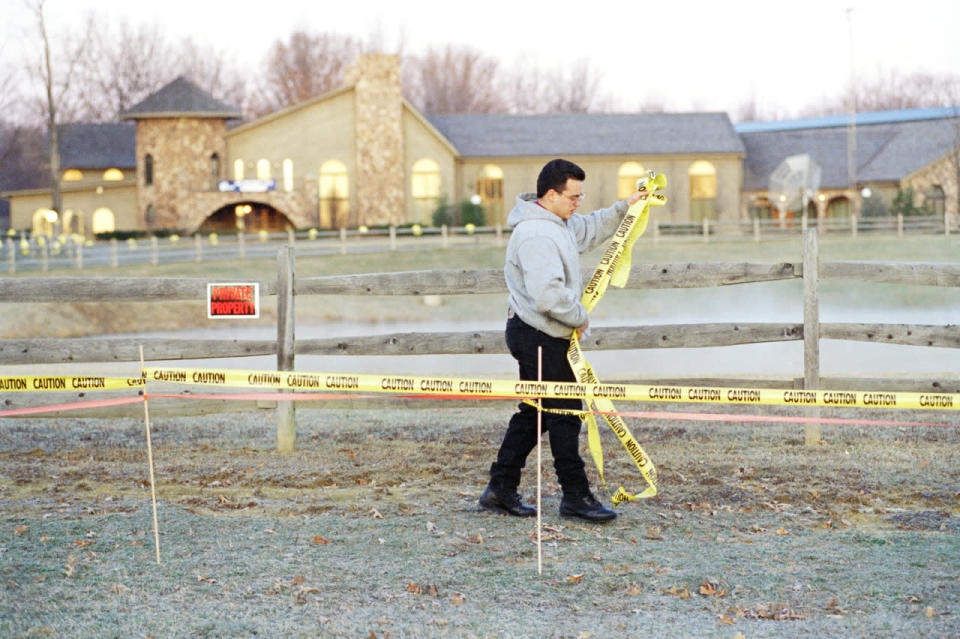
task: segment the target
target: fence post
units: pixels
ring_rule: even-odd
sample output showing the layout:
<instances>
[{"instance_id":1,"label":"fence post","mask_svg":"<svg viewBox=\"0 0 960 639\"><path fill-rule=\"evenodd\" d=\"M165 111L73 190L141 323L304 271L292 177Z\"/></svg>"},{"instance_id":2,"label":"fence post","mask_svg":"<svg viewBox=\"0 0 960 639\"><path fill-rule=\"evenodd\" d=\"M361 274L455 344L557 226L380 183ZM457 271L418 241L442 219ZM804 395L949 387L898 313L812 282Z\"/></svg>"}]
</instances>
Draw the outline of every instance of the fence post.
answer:
<instances>
[{"instance_id":1,"label":"fence post","mask_svg":"<svg viewBox=\"0 0 960 639\"><path fill-rule=\"evenodd\" d=\"M442 246L444 249L448 248L448 230L447 225L441 225Z\"/></svg>"},{"instance_id":2,"label":"fence post","mask_svg":"<svg viewBox=\"0 0 960 639\"><path fill-rule=\"evenodd\" d=\"M945 236L950 236L950 218L949 213L945 211L944 214L944 228Z\"/></svg>"},{"instance_id":3,"label":"fence post","mask_svg":"<svg viewBox=\"0 0 960 639\"><path fill-rule=\"evenodd\" d=\"M819 342L820 334L818 303L818 273L819 269L818 236L815 231L809 231L804 234L803 251L803 295L804 343L804 389L815 390L819 388L820 382ZM820 425L816 423L806 423L804 429L804 441L807 446L819 445L821 441ZM819 408L809 406L805 412L807 416L819 416Z\"/></svg>"},{"instance_id":4,"label":"fence post","mask_svg":"<svg viewBox=\"0 0 960 639\"><path fill-rule=\"evenodd\" d=\"M808 217L806 213L804 213L801 218L801 229L803 234L805 234L808 228Z\"/></svg>"},{"instance_id":5,"label":"fence post","mask_svg":"<svg viewBox=\"0 0 960 639\"><path fill-rule=\"evenodd\" d=\"M77 269L83 269L83 255L84 245L81 241L76 244L76 265Z\"/></svg>"},{"instance_id":6,"label":"fence post","mask_svg":"<svg viewBox=\"0 0 960 639\"><path fill-rule=\"evenodd\" d=\"M239 255L241 259L245 258L245 235L244 230L240 229L237 235L238 249Z\"/></svg>"},{"instance_id":7,"label":"fence post","mask_svg":"<svg viewBox=\"0 0 960 639\"><path fill-rule=\"evenodd\" d=\"M503 236L502 227L500 223L498 222L495 227L495 234L496 240L495 245L500 248L503 244Z\"/></svg>"},{"instance_id":8,"label":"fence post","mask_svg":"<svg viewBox=\"0 0 960 639\"><path fill-rule=\"evenodd\" d=\"M856 215L851 215L850 219L851 229L852 238L856 239L858 230L858 223Z\"/></svg>"},{"instance_id":9,"label":"fence post","mask_svg":"<svg viewBox=\"0 0 960 639\"><path fill-rule=\"evenodd\" d=\"M118 248L117 239L113 236L110 240L110 260L111 266L115 268L118 267Z\"/></svg>"},{"instance_id":10,"label":"fence post","mask_svg":"<svg viewBox=\"0 0 960 639\"><path fill-rule=\"evenodd\" d=\"M703 243L709 243L709 219L706 217L704 217L702 226L703 228Z\"/></svg>"},{"instance_id":11,"label":"fence post","mask_svg":"<svg viewBox=\"0 0 960 639\"><path fill-rule=\"evenodd\" d=\"M396 251L397 247L396 226L391 224L389 228L390 248L391 251Z\"/></svg>"},{"instance_id":12,"label":"fence post","mask_svg":"<svg viewBox=\"0 0 960 639\"><path fill-rule=\"evenodd\" d=\"M10 274L14 274L16 270L16 248L15 243L13 239L8 237L7 240L8 255L9 265L8 269Z\"/></svg>"},{"instance_id":13,"label":"fence post","mask_svg":"<svg viewBox=\"0 0 960 639\"><path fill-rule=\"evenodd\" d=\"M761 242L761 230L760 221L759 217L754 217L753 222L753 234L755 242Z\"/></svg>"},{"instance_id":14,"label":"fence post","mask_svg":"<svg viewBox=\"0 0 960 639\"><path fill-rule=\"evenodd\" d=\"M278 250L277 314L278 318L277 349L277 371L293 371L295 350L294 293L295 250L292 244ZM278 421L277 440L278 452L293 452L295 445L295 402L288 400L277 401L277 415Z\"/></svg>"},{"instance_id":15,"label":"fence post","mask_svg":"<svg viewBox=\"0 0 960 639\"><path fill-rule=\"evenodd\" d=\"M48 244L45 240L40 248L41 258L41 272L48 272Z\"/></svg>"},{"instance_id":16,"label":"fence post","mask_svg":"<svg viewBox=\"0 0 960 639\"><path fill-rule=\"evenodd\" d=\"M897 233L899 238L903 238L904 228L904 217L902 213L897 213Z\"/></svg>"},{"instance_id":17,"label":"fence post","mask_svg":"<svg viewBox=\"0 0 960 639\"><path fill-rule=\"evenodd\" d=\"M202 256L202 237L200 233L198 233L194 236L195 238L195 262L202 262L203 257Z\"/></svg>"},{"instance_id":18,"label":"fence post","mask_svg":"<svg viewBox=\"0 0 960 639\"><path fill-rule=\"evenodd\" d=\"M155 235L151 235L151 264L156 265L159 263L159 246L158 239Z\"/></svg>"}]
</instances>

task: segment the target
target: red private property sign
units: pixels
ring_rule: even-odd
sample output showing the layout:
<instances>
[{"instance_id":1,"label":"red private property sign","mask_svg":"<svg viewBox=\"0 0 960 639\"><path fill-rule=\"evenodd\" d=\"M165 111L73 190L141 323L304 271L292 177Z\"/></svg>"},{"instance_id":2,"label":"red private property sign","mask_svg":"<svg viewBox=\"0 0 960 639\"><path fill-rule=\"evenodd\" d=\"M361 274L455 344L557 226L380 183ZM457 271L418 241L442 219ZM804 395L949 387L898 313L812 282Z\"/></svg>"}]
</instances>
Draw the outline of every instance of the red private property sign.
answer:
<instances>
[{"instance_id":1,"label":"red private property sign","mask_svg":"<svg viewBox=\"0 0 960 639\"><path fill-rule=\"evenodd\" d=\"M208 283L207 290L207 298L208 318L259 318L260 307L259 302L259 283Z\"/></svg>"}]
</instances>

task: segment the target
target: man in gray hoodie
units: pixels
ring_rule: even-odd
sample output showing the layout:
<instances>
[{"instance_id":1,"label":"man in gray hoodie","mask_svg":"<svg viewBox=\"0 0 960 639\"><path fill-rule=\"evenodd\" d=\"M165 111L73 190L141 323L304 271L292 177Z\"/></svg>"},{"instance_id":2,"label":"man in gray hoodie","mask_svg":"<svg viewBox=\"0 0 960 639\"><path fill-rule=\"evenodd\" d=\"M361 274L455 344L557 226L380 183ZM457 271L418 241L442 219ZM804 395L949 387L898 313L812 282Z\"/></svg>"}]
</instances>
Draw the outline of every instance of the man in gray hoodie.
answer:
<instances>
[{"instance_id":1,"label":"man in gray hoodie","mask_svg":"<svg viewBox=\"0 0 960 639\"><path fill-rule=\"evenodd\" d=\"M575 215L583 196L584 171L574 163L557 158L543 166L537 181L537 192L520 194L507 220L513 229L506 252L505 277L509 292L506 342L511 353L518 362L520 380L538 380L538 347L542 348L542 380L572 382L576 381L567 359L567 349L574 329L581 337L588 325L588 314L581 300L583 287L579 254L593 249L613 235L630 206L643 195L640 191L606 209L601 209L586 215ZM543 430L548 431L554 466L563 494L560 506L560 515L599 522L615 519L615 512L601 504L591 492L579 449L580 420L577 416L543 413ZM479 500L480 506L487 510L518 516L536 516L536 510L522 502L517 491L526 458L536 445L537 409L522 403L510 421L496 460L490 467L490 481ZM582 402L577 399L544 398L544 408L582 410Z\"/></svg>"}]
</instances>

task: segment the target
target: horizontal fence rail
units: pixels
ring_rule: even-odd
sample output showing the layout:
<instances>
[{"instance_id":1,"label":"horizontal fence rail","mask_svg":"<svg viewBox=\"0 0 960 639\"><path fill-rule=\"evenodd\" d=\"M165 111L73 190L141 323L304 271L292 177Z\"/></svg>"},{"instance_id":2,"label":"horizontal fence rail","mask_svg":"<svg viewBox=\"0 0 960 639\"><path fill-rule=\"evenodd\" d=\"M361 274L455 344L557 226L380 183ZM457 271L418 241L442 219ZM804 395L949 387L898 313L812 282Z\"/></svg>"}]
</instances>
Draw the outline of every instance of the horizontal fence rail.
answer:
<instances>
[{"instance_id":1,"label":"horizontal fence rail","mask_svg":"<svg viewBox=\"0 0 960 639\"><path fill-rule=\"evenodd\" d=\"M656 379L657 383L684 383L689 385L815 388L817 384L841 390L859 389L960 392L960 379L908 380L819 378L819 350L810 350L807 337L812 329L815 340L828 339L960 349L960 331L956 325L941 326L875 323L818 323L804 325L816 318L816 282L825 279L848 279L856 281L942 287L960 287L960 263L924 264L817 261L815 232L807 235L805 262L749 263L681 263L633 265L625 289L702 288L805 278L804 263L811 265L812 276L805 279L805 323L732 322L593 328L582 344L591 350L717 347L805 340L805 376L790 380L740 379ZM424 332L292 340L292 323L275 340L138 338L118 337L53 339L47 338L0 340L0 365L137 362L142 355L149 361L249 357L282 355L290 371L294 355L362 355L507 354L502 331ZM278 324L292 321L294 296L339 295L415 296L506 293L501 269L464 269L307 277L293 277L293 248L281 249L277 279L260 280L260 295L278 297ZM204 301L209 280L200 278L45 277L41 278L0 278L0 305L33 302ZM3 395L0 409L41 405L50 398L29 393ZM222 403L192 402L186 414L231 410ZM370 405L405 405L408 400L375 399ZM118 415L123 409L106 409L89 414ZM83 393L56 393L70 401ZM169 413L179 412L174 402L168 402ZM584 282L593 272L584 270Z\"/></svg>"}]
</instances>

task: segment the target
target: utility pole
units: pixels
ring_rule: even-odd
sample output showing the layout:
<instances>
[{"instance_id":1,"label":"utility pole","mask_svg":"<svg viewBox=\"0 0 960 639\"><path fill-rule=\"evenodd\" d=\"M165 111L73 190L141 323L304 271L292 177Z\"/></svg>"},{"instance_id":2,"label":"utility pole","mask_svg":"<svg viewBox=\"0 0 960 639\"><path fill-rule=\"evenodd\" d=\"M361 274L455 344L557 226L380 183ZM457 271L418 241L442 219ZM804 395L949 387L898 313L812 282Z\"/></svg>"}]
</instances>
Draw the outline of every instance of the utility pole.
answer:
<instances>
[{"instance_id":1,"label":"utility pole","mask_svg":"<svg viewBox=\"0 0 960 639\"><path fill-rule=\"evenodd\" d=\"M849 71L850 113L847 140L847 162L849 187L852 195L850 216L859 215L860 207L860 201L857 186L856 139L856 125L857 103L853 24L852 20L853 8L849 7L845 10L848 24L849 58Z\"/></svg>"}]
</instances>

